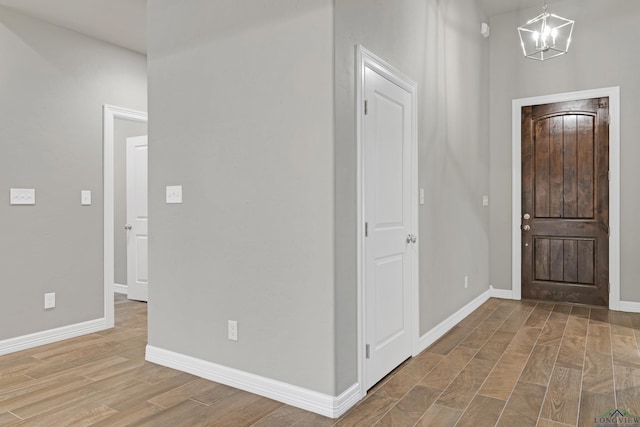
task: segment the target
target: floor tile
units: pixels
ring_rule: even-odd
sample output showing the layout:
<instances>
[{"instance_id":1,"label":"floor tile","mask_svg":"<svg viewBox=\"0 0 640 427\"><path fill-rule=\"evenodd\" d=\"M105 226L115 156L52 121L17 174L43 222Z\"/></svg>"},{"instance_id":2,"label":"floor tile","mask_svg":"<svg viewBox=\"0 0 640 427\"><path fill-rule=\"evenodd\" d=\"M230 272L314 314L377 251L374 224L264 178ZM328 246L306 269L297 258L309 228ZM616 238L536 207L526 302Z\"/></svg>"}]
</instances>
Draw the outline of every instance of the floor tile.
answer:
<instances>
[{"instance_id":1,"label":"floor tile","mask_svg":"<svg viewBox=\"0 0 640 427\"><path fill-rule=\"evenodd\" d=\"M528 356L515 353L505 353L502 358L495 367L483 385L479 392L482 395L499 399L507 400L519 378L522 370L528 360Z\"/></svg>"},{"instance_id":2,"label":"floor tile","mask_svg":"<svg viewBox=\"0 0 640 427\"><path fill-rule=\"evenodd\" d=\"M494 427L506 402L502 400L492 398L484 396L477 395L469 405L456 427Z\"/></svg>"},{"instance_id":3,"label":"floor tile","mask_svg":"<svg viewBox=\"0 0 640 427\"><path fill-rule=\"evenodd\" d=\"M573 425L577 424L580 396L580 385L583 373L579 370L557 366L553 372L541 413L541 417L547 419Z\"/></svg>"},{"instance_id":4,"label":"floor tile","mask_svg":"<svg viewBox=\"0 0 640 427\"><path fill-rule=\"evenodd\" d=\"M429 408L441 394L441 390L432 389L419 385L415 387L394 406L376 425L383 426L413 425Z\"/></svg>"},{"instance_id":5,"label":"floor tile","mask_svg":"<svg viewBox=\"0 0 640 427\"><path fill-rule=\"evenodd\" d=\"M432 388L443 390L447 388L448 386L461 371L471 360L476 353L476 350L462 347L459 347L455 349L434 367L420 382L421 385Z\"/></svg>"},{"instance_id":6,"label":"floor tile","mask_svg":"<svg viewBox=\"0 0 640 427\"><path fill-rule=\"evenodd\" d=\"M520 381L546 386L549 382L550 377L555 363L559 348L546 346L536 345L533 350L524 369L520 377Z\"/></svg>"},{"instance_id":7,"label":"floor tile","mask_svg":"<svg viewBox=\"0 0 640 427\"><path fill-rule=\"evenodd\" d=\"M445 390L437 401L438 405L450 407L451 408L463 410L471 401L479 388L485 380L493 367L493 363L479 359L474 358L460 373L449 386Z\"/></svg>"},{"instance_id":8,"label":"floor tile","mask_svg":"<svg viewBox=\"0 0 640 427\"><path fill-rule=\"evenodd\" d=\"M545 396L546 387L534 384L519 382L511 395L499 420L497 425L501 427L535 427Z\"/></svg>"},{"instance_id":9,"label":"floor tile","mask_svg":"<svg viewBox=\"0 0 640 427\"><path fill-rule=\"evenodd\" d=\"M416 427L454 427L460 418L462 411L437 405L434 405L429 409L416 425Z\"/></svg>"}]
</instances>

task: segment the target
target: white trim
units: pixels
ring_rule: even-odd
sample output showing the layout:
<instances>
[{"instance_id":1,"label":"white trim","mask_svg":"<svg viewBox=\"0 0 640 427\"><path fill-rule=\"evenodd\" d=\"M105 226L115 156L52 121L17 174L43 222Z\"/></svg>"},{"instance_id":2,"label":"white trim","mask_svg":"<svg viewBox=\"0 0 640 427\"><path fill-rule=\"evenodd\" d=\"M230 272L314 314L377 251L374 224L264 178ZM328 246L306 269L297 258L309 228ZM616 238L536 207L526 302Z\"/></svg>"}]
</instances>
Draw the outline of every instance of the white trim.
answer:
<instances>
[{"instance_id":1,"label":"white trim","mask_svg":"<svg viewBox=\"0 0 640 427\"><path fill-rule=\"evenodd\" d=\"M246 372L224 366L182 354L148 345L146 349L146 360L150 362L189 373L203 378L266 397L271 399L325 416L337 419L360 400L359 385L355 383L339 396L336 397Z\"/></svg>"},{"instance_id":2,"label":"white trim","mask_svg":"<svg viewBox=\"0 0 640 427\"><path fill-rule=\"evenodd\" d=\"M613 87L512 100L512 271L512 287L513 299L521 300L521 235L519 231L521 210L521 108L525 106L603 97L609 97L609 111L610 115L609 132L609 167L610 171L609 198L610 235L609 240L609 275L610 285L609 306L610 310L620 310L620 298L620 87Z\"/></svg>"},{"instance_id":3,"label":"white trim","mask_svg":"<svg viewBox=\"0 0 640 427\"><path fill-rule=\"evenodd\" d=\"M114 282L113 289L114 293L128 295L128 286L126 285L115 283Z\"/></svg>"},{"instance_id":4,"label":"white trim","mask_svg":"<svg viewBox=\"0 0 640 427\"><path fill-rule=\"evenodd\" d=\"M418 353L422 352L444 335L456 325L484 303L491 297L491 290L489 289L480 295L426 333L419 338Z\"/></svg>"},{"instance_id":5,"label":"white trim","mask_svg":"<svg viewBox=\"0 0 640 427\"><path fill-rule=\"evenodd\" d=\"M620 301L619 304L619 311L627 312L640 313L640 303L638 302L624 301Z\"/></svg>"},{"instance_id":6,"label":"white trim","mask_svg":"<svg viewBox=\"0 0 640 427\"><path fill-rule=\"evenodd\" d=\"M497 289L490 285L490 297L502 299L514 299L513 296L513 291L509 289Z\"/></svg>"},{"instance_id":7,"label":"white trim","mask_svg":"<svg viewBox=\"0 0 640 427\"><path fill-rule=\"evenodd\" d=\"M362 46L356 45L356 93L355 97L356 111L357 179L357 342L358 382L360 389L360 396L364 397L367 391L365 377L366 362L364 350L366 333L365 328L364 257L364 219L363 164L362 146L363 132L364 77L365 67L369 67L403 89L411 93L413 114L412 119L412 151L413 161L411 167L411 217L413 233L419 237L418 226L418 159L417 136L417 84L397 69ZM411 316L412 354L417 356L420 341L419 334L419 244L419 240L411 252L412 260L412 292L413 304L411 308Z\"/></svg>"},{"instance_id":8,"label":"white trim","mask_svg":"<svg viewBox=\"0 0 640 427\"><path fill-rule=\"evenodd\" d=\"M18 337L8 339L0 341L0 356L3 355L61 341L79 336L104 330L106 323L104 318L93 320L34 333Z\"/></svg>"},{"instance_id":9,"label":"white trim","mask_svg":"<svg viewBox=\"0 0 640 427\"><path fill-rule=\"evenodd\" d=\"M147 123L147 113L105 104L103 108L103 197L104 215L103 219L104 239L104 260L103 264L104 286L104 315L106 323L105 328L113 328L115 324L113 295L114 291L114 207L114 132L115 118Z\"/></svg>"}]
</instances>

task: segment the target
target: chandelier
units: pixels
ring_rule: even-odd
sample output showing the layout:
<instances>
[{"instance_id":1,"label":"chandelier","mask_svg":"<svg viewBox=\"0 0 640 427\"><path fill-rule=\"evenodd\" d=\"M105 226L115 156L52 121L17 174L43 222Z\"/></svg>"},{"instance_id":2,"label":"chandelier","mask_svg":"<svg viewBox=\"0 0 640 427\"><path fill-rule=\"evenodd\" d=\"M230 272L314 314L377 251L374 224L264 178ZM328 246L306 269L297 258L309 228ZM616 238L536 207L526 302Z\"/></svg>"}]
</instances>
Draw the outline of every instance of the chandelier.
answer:
<instances>
[{"instance_id":1,"label":"chandelier","mask_svg":"<svg viewBox=\"0 0 640 427\"><path fill-rule=\"evenodd\" d=\"M574 23L574 21L547 12L547 5L546 0L544 0L543 13L528 21L518 28L522 48L525 57L542 61L567 53L571 40Z\"/></svg>"}]
</instances>

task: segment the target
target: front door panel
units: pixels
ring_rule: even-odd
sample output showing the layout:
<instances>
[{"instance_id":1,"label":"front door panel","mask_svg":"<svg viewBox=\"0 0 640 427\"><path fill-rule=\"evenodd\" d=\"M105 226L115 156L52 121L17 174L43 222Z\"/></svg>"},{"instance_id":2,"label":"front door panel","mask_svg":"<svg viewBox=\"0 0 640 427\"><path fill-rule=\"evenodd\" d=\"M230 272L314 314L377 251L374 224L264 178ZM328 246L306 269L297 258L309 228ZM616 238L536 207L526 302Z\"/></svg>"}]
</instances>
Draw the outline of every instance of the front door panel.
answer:
<instances>
[{"instance_id":1,"label":"front door panel","mask_svg":"<svg viewBox=\"0 0 640 427\"><path fill-rule=\"evenodd\" d=\"M522 280L522 297L608 306L608 98L587 100L523 107L522 120Z\"/></svg>"}]
</instances>

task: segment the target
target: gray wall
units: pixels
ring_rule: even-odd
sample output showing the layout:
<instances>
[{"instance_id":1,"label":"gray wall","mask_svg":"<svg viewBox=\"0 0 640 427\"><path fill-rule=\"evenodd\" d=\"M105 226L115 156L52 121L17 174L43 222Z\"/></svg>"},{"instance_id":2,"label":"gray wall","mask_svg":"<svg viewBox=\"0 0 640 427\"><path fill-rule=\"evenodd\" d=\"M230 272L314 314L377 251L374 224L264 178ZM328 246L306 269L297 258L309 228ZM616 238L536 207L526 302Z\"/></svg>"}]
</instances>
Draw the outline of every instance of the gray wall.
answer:
<instances>
[{"instance_id":1,"label":"gray wall","mask_svg":"<svg viewBox=\"0 0 640 427\"><path fill-rule=\"evenodd\" d=\"M0 340L103 317L102 140L102 105L106 103L142 110L146 109L146 64L143 56L30 18L0 6L0 50L2 57L0 68L0 142L0 190L3 194L0 204L0 284L2 291L0 302ZM36 206L9 206L10 187L36 188ZM56 292L57 308L45 312L43 308L44 292ZM80 207L80 190L93 190L93 206Z\"/></svg>"},{"instance_id":2,"label":"gray wall","mask_svg":"<svg viewBox=\"0 0 640 427\"><path fill-rule=\"evenodd\" d=\"M337 392L341 392L357 380L356 335L356 163L354 88L355 45L360 44L393 65L418 83L419 159L419 186L425 189L425 205L420 206L420 329L422 335L488 289L488 253L489 211L481 206L482 195L489 192L488 85L488 41L480 35L480 23L486 19L474 0L427 1L421 0L382 1L352 0L335 2L336 154L336 260ZM464 275L469 275L469 289L464 289Z\"/></svg>"},{"instance_id":3,"label":"gray wall","mask_svg":"<svg viewBox=\"0 0 640 427\"><path fill-rule=\"evenodd\" d=\"M481 207L482 194L488 194L488 42L478 34L483 15L474 1L343 1L270 1L198 3L156 0L149 3L150 143L150 230L154 237L150 244L150 344L329 394L338 394L357 381L355 247L356 172L354 118L355 45L361 43L419 82L420 186L426 189L426 204L421 206L420 311L422 334L488 289L488 210ZM165 185L184 185L183 205L164 204ZM232 343L225 338L228 319L239 320L240 341ZM464 274L470 277L469 289L464 290Z\"/></svg>"},{"instance_id":4,"label":"gray wall","mask_svg":"<svg viewBox=\"0 0 640 427\"><path fill-rule=\"evenodd\" d=\"M526 59L522 55L516 30L517 26L539 13L538 9L495 16L491 20L491 190L492 201L491 214L491 241L490 272L491 282L496 288L511 289L511 103L513 99L614 86L621 86L621 300L640 302L640 287L636 284L640 273L640 265L637 261L637 242L640 238L640 227L635 219L640 209L637 184L640 180L640 170L635 164L640 155L640 146L637 142L637 136L640 132L640 79L637 72L640 68L638 20L640 16L640 2L625 0L610 0L605 2L592 0L566 0L553 4L551 12L576 20L571 47L568 54L542 63Z\"/></svg>"},{"instance_id":5,"label":"gray wall","mask_svg":"<svg viewBox=\"0 0 640 427\"><path fill-rule=\"evenodd\" d=\"M217 2L154 0L148 2L149 115L150 242L149 344L328 394L334 393L334 308L333 47L332 42L333 2L329 0L222 0ZM166 185L183 185L183 205L168 205L164 203ZM227 320L238 320L239 342L227 341Z\"/></svg>"},{"instance_id":6,"label":"gray wall","mask_svg":"<svg viewBox=\"0 0 640 427\"><path fill-rule=\"evenodd\" d=\"M126 195L126 139L131 137L147 135L147 124L124 119L114 119L114 126L114 224L114 283L122 285L127 285L127 232L124 227L127 222L126 211L127 206Z\"/></svg>"}]
</instances>

